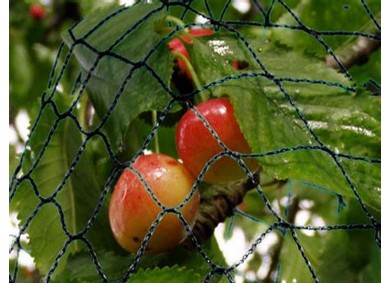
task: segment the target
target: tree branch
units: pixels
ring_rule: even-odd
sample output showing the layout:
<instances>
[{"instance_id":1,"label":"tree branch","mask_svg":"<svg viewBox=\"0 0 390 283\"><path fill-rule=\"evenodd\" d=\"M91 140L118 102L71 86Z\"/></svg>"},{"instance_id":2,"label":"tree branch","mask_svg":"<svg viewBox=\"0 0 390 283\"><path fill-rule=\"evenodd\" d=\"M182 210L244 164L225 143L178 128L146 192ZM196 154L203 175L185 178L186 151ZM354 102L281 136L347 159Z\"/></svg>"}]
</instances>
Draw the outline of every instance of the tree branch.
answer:
<instances>
[{"instance_id":1,"label":"tree branch","mask_svg":"<svg viewBox=\"0 0 390 283\"><path fill-rule=\"evenodd\" d=\"M381 41L360 36L355 40L347 43L336 50L335 53L338 61L347 69L348 69L355 65L360 65L364 64L368 61L371 54L381 47ZM328 66L335 69L339 69L339 65L333 56L328 55L325 57L325 61ZM363 32L377 35L381 34L370 25L371 21L368 23L369 27L367 28L363 28ZM380 14L375 17L380 18Z\"/></svg>"},{"instance_id":2,"label":"tree branch","mask_svg":"<svg viewBox=\"0 0 390 283\"><path fill-rule=\"evenodd\" d=\"M245 182L227 187L215 186L211 187L208 191L213 193L201 194L200 207L200 211L192 231L200 244L210 238L218 224L225 221L226 218L233 215L234 208L242 202L246 192L255 188L255 184L249 180L245 181ZM184 241L183 245L187 247L192 247L193 245L189 237ZM254 176L259 183L259 174L255 172Z\"/></svg>"},{"instance_id":3,"label":"tree branch","mask_svg":"<svg viewBox=\"0 0 390 283\"><path fill-rule=\"evenodd\" d=\"M278 241L273 249L271 256L271 265L266 277L265 276L264 283L269 283L274 282L273 278L272 277L277 268L279 261L280 254L283 246L284 238L282 237L278 234ZM289 209L288 211L287 222L293 224L297 213L299 210L299 198L296 196L291 199L291 203L288 208Z\"/></svg>"}]
</instances>

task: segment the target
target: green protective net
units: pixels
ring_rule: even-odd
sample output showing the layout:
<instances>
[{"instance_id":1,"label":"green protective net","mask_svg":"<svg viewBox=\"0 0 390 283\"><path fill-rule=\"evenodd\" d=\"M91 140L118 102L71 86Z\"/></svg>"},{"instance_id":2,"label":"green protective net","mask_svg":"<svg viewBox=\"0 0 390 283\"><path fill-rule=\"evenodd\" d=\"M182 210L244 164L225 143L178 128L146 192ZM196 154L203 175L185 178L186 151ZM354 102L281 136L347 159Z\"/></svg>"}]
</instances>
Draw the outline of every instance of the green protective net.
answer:
<instances>
[{"instance_id":1,"label":"green protective net","mask_svg":"<svg viewBox=\"0 0 390 283\"><path fill-rule=\"evenodd\" d=\"M237 1L140 1L132 6L101 9L76 24L64 34L37 116L31 126L29 138L10 182L9 197L11 211L17 212L20 220L19 234L11 236L10 255L25 250L31 254L44 282L218 282L380 282L380 85L370 74L379 71L366 60L380 53L380 1L248 1L248 10L240 13L235 6ZM190 193L179 206L162 210L151 226L136 254L131 255L123 251L113 239L108 220L108 205L113 187L121 172L132 165L146 150L155 150L158 145L161 152L178 157L174 144L175 129L179 118L191 108L221 146L221 153L209 160L198 175ZM196 108L201 98L230 97L240 127L253 153L234 152L227 147ZM166 214L176 214L188 234L185 244L168 253L155 256L145 255L148 242ZM211 29L213 34L191 38L192 42L186 45L196 81L192 82L178 69L168 43L175 38L197 28ZM235 160L247 177L243 182L212 186L203 181L205 174L224 155ZM223 240L237 239L237 230L243 233L244 250L231 263L223 258L224 247L217 245L213 232L218 222L224 222ZM202 194L201 217L192 231L180 210L199 188ZM20 282L20 269L17 262L9 274L9 282ZM262 168L258 173L251 172L245 161L254 158ZM70 88L62 83L65 77L73 77L73 84ZM79 65L79 74L69 74L71 66ZM356 21L346 20L348 13L355 15ZM154 193L145 185L149 194L156 200ZM29 235L28 244L22 237ZM147 185L140 173L139 179Z\"/></svg>"}]
</instances>

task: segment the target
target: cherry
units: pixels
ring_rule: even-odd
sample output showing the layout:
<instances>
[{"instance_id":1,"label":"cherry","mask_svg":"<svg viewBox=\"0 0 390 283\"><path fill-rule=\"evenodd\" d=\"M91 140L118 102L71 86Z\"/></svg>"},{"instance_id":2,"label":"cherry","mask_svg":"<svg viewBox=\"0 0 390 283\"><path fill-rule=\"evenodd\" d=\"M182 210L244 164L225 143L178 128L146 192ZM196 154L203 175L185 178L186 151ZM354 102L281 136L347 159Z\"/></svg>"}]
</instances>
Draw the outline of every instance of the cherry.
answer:
<instances>
[{"instance_id":1,"label":"cherry","mask_svg":"<svg viewBox=\"0 0 390 283\"><path fill-rule=\"evenodd\" d=\"M135 253L139 249L144 238L150 229L152 224L163 210L152 197L136 174L129 169L124 169L115 186L109 205L109 219L112 231L118 243L125 249L130 252ZM135 162L133 166L141 175L162 205L168 208L177 206L183 201L190 192L194 181L193 177L183 165L173 158L166 155L153 153L153 154L140 156ZM150 254L155 254L167 251L173 248L186 238L187 234L183 225L179 220L178 216L172 213L166 213L157 227L151 237L146 248L145 253ZM192 197L180 210L186 220L191 227L193 226L199 209L199 192L197 191Z\"/></svg>"},{"instance_id":2,"label":"cherry","mask_svg":"<svg viewBox=\"0 0 390 283\"><path fill-rule=\"evenodd\" d=\"M195 115L194 111L190 110L183 115L178 124L176 132L176 145L178 153L184 164L194 176L198 175L206 163L215 155L223 151L222 147L218 144L216 140L200 119ZM235 117L233 108L229 99L225 98L217 98L198 104L197 109L208 122L226 146L233 151L250 154L251 150L239 127ZM214 184L222 184L244 178L245 174L241 167L237 163L237 162L229 157L222 157L211 166L204 177L204 181ZM245 164L254 171L258 166L254 159L248 159Z\"/></svg>"},{"instance_id":3,"label":"cherry","mask_svg":"<svg viewBox=\"0 0 390 283\"><path fill-rule=\"evenodd\" d=\"M170 41L168 44L170 50L179 52L183 55L188 59L189 59L189 55L183 42L181 41L183 41L189 44L193 44L193 40L188 36L182 35L179 40L179 38L176 38ZM209 35L213 34L213 31L209 29L205 29L201 28L199 29L193 29L189 31L189 34L196 37L200 37ZM184 70L188 78L191 78L191 75L186 65L183 61L183 60L179 59L177 63L179 67L179 69Z\"/></svg>"},{"instance_id":4,"label":"cherry","mask_svg":"<svg viewBox=\"0 0 390 283\"><path fill-rule=\"evenodd\" d=\"M42 20L45 16L45 10L43 6L39 3L32 3L29 9L29 13L32 18L38 20Z\"/></svg>"}]
</instances>

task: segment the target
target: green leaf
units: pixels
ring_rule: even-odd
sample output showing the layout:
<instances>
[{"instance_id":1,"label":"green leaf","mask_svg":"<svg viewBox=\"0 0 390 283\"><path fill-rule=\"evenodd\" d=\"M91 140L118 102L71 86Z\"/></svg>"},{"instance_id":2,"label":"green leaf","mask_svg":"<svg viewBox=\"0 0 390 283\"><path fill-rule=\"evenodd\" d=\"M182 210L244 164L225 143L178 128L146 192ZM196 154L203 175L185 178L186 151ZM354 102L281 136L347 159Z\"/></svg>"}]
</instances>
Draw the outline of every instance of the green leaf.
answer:
<instances>
[{"instance_id":1,"label":"green leaf","mask_svg":"<svg viewBox=\"0 0 390 283\"><path fill-rule=\"evenodd\" d=\"M246 42L241 41L234 33L220 32L222 33L206 37L194 38L194 44L187 47L191 55L191 61L203 85L222 79L228 76L237 76L247 74L257 74L258 80L261 80L261 85L265 92L277 96L280 92L279 87L270 79L264 79L265 73L258 63L255 59L253 54L255 54L268 73L280 79L283 79L282 84L287 93L310 97L315 95L324 96L340 93L351 86L351 82L338 72L327 67L322 61L302 54L293 50L275 45L269 38L267 34L260 34L256 37L244 35ZM246 82L245 78L225 81L212 89L213 95L219 96L225 94L238 93ZM242 70L237 70L233 68L233 61L242 61L249 65ZM318 82L319 81L329 82L331 85ZM289 80L302 80L294 83ZM307 82L308 79L315 82ZM252 84L247 87L252 87Z\"/></svg>"},{"instance_id":2,"label":"green leaf","mask_svg":"<svg viewBox=\"0 0 390 283\"><path fill-rule=\"evenodd\" d=\"M332 151L354 156L376 159L380 159L380 100L365 93L350 93L343 90L350 85L343 76L325 65L322 61L305 56L297 52L279 48L271 44L262 44L260 39L256 42L248 40L256 54L266 67L269 72L279 78L323 80L343 87L305 82L300 83L286 82L281 83L285 93L282 92L275 82L264 78L235 78L225 81L226 76L230 76L260 72L259 67L254 64L254 58L237 38L226 36L219 39L213 38L209 39L197 38L191 50L192 61L203 85L218 80L224 81L211 89L214 96L228 95L232 102L238 122L254 153L263 153L301 146L319 145L315 136ZM331 155L323 150L305 150L287 151L274 155L268 155L258 159L267 174L278 179L294 179L305 180L347 196L354 196L346 178L333 159ZM364 202L374 208L380 210L380 165L364 161L344 159L340 162L349 178L360 193ZM233 60L242 60L249 63L248 68L237 72L231 65ZM306 119L308 125L315 135L311 134L307 128L302 117ZM260 51L259 45L263 46Z\"/></svg>"},{"instance_id":3,"label":"green leaf","mask_svg":"<svg viewBox=\"0 0 390 283\"><path fill-rule=\"evenodd\" d=\"M165 282L179 283L190 282L201 282L202 278L199 274L196 273L192 270L184 267L172 266L174 267L169 267L149 269L142 269L137 271L137 273L132 276L127 282L130 283L144 283Z\"/></svg>"},{"instance_id":4,"label":"green leaf","mask_svg":"<svg viewBox=\"0 0 390 283\"><path fill-rule=\"evenodd\" d=\"M139 270L142 273L144 269L161 269L169 267L189 269L194 274L203 278L210 270L210 266L200 254L197 250L187 249L180 246L171 251L157 255L144 255L141 259L139 268L133 276L137 276ZM97 254L99 262L103 272L110 281L120 280L124 277L126 272L133 262L136 257L132 254L126 255L122 253L115 253L109 250L98 250L94 250ZM70 257L67 264L65 273L70 282L95 282L99 279L99 275L95 266L89 253L83 252ZM203 246L208 257L215 263L221 265L226 265L224 258L214 237ZM202 282L200 280L193 282ZM172 274L173 278L176 275Z\"/></svg>"},{"instance_id":5,"label":"green leaf","mask_svg":"<svg viewBox=\"0 0 390 283\"><path fill-rule=\"evenodd\" d=\"M299 5L293 9L293 13L303 24L312 29L319 31L360 31L360 29L370 18L363 5L360 0L353 0L337 1L331 4L326 0L309 0L307 1L301 1ZM329 52L311 35L301 30L285 28L276 28L272 30L273 38L288 46L295 48L298 50L310 52L320 56L324 56ZM351 37L348 36L340 36L331 35L327 36L322 36L323 40L334 50ZM285 8L285 13L278 19L277 24L298 26L297 22L291 14ZM380 11L380 1L374 0L366 0L368 6L374 14ZM370 25L375 28L376 27L372 21ZM276 6L282 6L279 2Z\"/></svg>"},{"instance_id":6,"label":"green leaf","mask_svg":"<svg viewBox=\"0 0 390 283\"><path fill-rule=\"evenodd\" d=\"M197 250L193 249L188 249L180 246L175 249L167 253L159 255L149 259L150 263L146 258L146 265L155 264L158 266L162 267L166 265L170 266L177 265L182 265L188 268L194 269L198 273L205 277L210 270L210 266L203 257ZM222 266L226 266L226 262L222 252L219 247L218 243L213 235L202 247L205 252L210 260L217 264Z\"/></svg>"},{"instance_id":7,"label":"green leaf","mask_svg":"<svg viewBox=\"0 0 390 283\"><path fill-rule=\"evenodd\" d=\"M91 76L87 84L87 88L89 95L97 114L101 121L113 105L117 103L103 129L109 138L115 152L124 146L124 135L131 122L141 113L150 110L162 110L167 106L170 96L157 80L145 66L135 68L132 64L111 55L106 55L98 59L97 54L79 43L74 49L74 53L84 72L83 80L90 74ZM124 9L111 18L108 17L115 12L120 11L116 8L101 10L87 17L71 31L76 38L82 38L91 46L100 52L104 52L128 31L132 31L125 36L110 50L114 53L131 62L143 64L143 61L150 52L151 56L144 62L154 70L167 87L173 71L173 59L170 54L167 43L163 42L157 46L162 37L159 33L159 28L164 22L166 15L166 9L160 9L161 4L155 2L151 4L141 3ZM70 47L74 42L67 33L63 38ZM104 19L107 20L92 33L88 34L98 22ZM97 59L98 63L92 73L88 73L94 65ZM116 95L120 95L118 101Z\"/></svg>"},{"instance_id":8,"label":"green leaf","mask_svg":"<svg viewBox=\"0 0 390 283\"><path fill-rule=\"evenodd\" d=\"M12 144L9 144L9 181L10 183L13 176L13 174L18 164L18 160L17 158L18 154L16 152L16 146Z\"/></svg>"},{"instance_id":9,"label":"green leaf","mask_svg":"<svg viewBox=\"0 0 390 283\"><path fill-rule=\"evenodd\" d=\"M142 119L136 118L129 127L127 134L126 132L125 141L127 147L122 155L127 157L132 156L140 149L144 142L147 138L151 131L153 126ZM175 158L178 158L175 142L175 127L167 127L161 124L157 131L158 140L160 153L166 154ZM148 147L148 149L154 151L156 139L154 137ZM146 114L151 116L151 113L146 113Z\"/></svg>"},{"instance_id":10,"label":"green leaf","mask_svg":"<svg viewBox=\"0 0 390 283\"><path fill-rule=\"evenodd\" d=\"M214 19L228 20L232 19L236 20L243 19L248 19L249 16L253 16L255 15L243 14L237 10L231 2L227 1L212 0L208 0L207 3L203 1L195 1L191 3L191 7L201 14ZM196 22L198 14L188 9L184 6L176 6L170 7L170 15L180 18L185 14L183 21L186 23L192 23Z\"/></svg>"},{"instance_id":11,"label":"green leaf","mask_svg":"<svg viewBox=\"0 0 390 283\"><path fill-rule=\"evenodd\" d=\"M231 96L232 103L235 107L235 113L245 135L254 152L262 153L281 149L316 144L315 140L310 136L297 119L294 111L284 112L283 98L277 104L265 95L259 95L260 91L250 90L252 91L241 92L241 96ZM373 120L376 128L381 122L372 118L370 113L365 113L363 109L357 110L350 106L358 106L360 102L350 96L349 104L336 105L337 99L332 103L332 96L327 102L329 106L324 105L315 107L322 108L322 113L311 123L320 123L323 128L319 131L314 128L314 132L318 135L325 144L335 151L340 150L341 152L358 156L377 157L379 151L380 137L376 135L368 136L359 130L351 131L349 127L356 129L373 132L371 125L367 122L363 122L363 126L356 120L348 119L345 123L331 115L336 111L351 117L355 115L361 117L366 116ZM307 150L297 150L258 159L265 171L279 179L291 178L296 179L302 179L319 185L341 194L349 196L353 196L344 176L329 154L321 151ZM380 187L380 179L374 178L380 175L380 166L369 163L360 164L361 161L343 161L343 166L346 162L353 165L343 167L348 175L355 180L354 184L361 191L370 191L369 198L365 193L364 202L380 210L380 191L372 189ZM362 147L358 146L356 151L352 148L344 148L345 144L351 143L357 140L362 140ZM360 155L360 149L367 144L363 151L369 151L369 143L373 144L370 154ZM371 104L372 97L366 96L361 100ZM313 96L313 104L318 105L314 101L318 100ZM302 106L304 115L306 109ZM333 106L336 110L332 111Z\"/></svg>"},{"instance_id":12,"label":"green leaf","mask_svg":"<svg viewBox=\"0 0 390 283\"><path fill-rule=\"evenodd\" d=\"M366 84L369 79L371 79L380 84L381 82L381 51L379 50L371 54L371 55L368 62L362 65L356 65L352 67L349 71L352 76L357 83L361 86L364 86L365 82ZM375 89L371 92L380 91L380 89Z\"/></svg>"},{"instance_id":13,"label":"green leaf","mask_svg":"<svg viewBox=\"0 0 390 283\"><path fill-rule=\"evenodd\" d=\"M66 281L73 282L97 282L100 278L97 269L90 254L86 252L83 252L70 256L66 266L66 268L61 277ZM135 256L131 255L116 254L111 251L104 251L94 250L97 254L99 259L99 263L102 268L105 275L110 281L117 280L121 279L124 275L126 271L133 261Z\"/></svg>"},{"instance_id":14,"label":"green leaf","mask_svg":"<svg viewBox=\"0 0 390 283\"><path fill-rule=\"evenodd\" d=\"M245 3L249 6L249 10L244 13L236 8L238 8L235 2L231 1L209 0L207 2L201 1L195 1L191 2L191 8L198 12L196 13L184 6L170 6L169 11L170 15L182 19L186 23L192 23L196 22L198 14L199 13L216 20L230 20L253 21L264 22L264 15L259 11L254 2L249 2ZM272 3L272 11L270 14L271 19L275 21L285 12L285 9L279 5L275 5L273 0L262 0L261 5L266 13L267 13L270 8ZM290 7L294 7L299 1L297 0L293 0L288 3Z\"/></svg>"},{"instance_id":15,"label":"green leaf","mask_svg":"<svg viewBox=\"0 0 390 283\"><path fill-rule=\"evenodd\" d=\"M37 213L29 224L27 231L30 239L28 246L40 272L44 274L53 266L54 260L68 238L65 233L65 229L71 234L80 233L86 226L88 221L92 216L103 188L97 183L89 150L89 145L81 154L79 150L83 143L80 132L73 121L68 118L61 120L56 128L54 128L55 122L58 118L51 108L47 107L42 110L42 115L36 128L31 134L30 146L31 150L23 164L23 173L27 174L31 167L30 162L37 162L40 152L43 151L42 157L30 175L40 196L44 198L49 198L53 197L60 207L59 209L51 202L44 204L40 202L30 183L26 179L16 188L16 192L10 204L11 209L17 212L22 225L26 224L27 219L37 207ZM104 203L93 226L85 235L95 247L109 247L115 249L117 246L112 237L108 223L107 207ZM61 271L70 253L78 252L86 248L80 242L75 240L67 249L61 260L57 271ZM65 105L68 97L62 96L54 102L58 105ZM46 140L51 130L55 130L49 143L45 145ZM78 163L71 167L72 161L79 157ZM65 179L69 172L71 173L70 177ZM60 221L63 215L64 223Z\"/></svg>"}]
</instances>

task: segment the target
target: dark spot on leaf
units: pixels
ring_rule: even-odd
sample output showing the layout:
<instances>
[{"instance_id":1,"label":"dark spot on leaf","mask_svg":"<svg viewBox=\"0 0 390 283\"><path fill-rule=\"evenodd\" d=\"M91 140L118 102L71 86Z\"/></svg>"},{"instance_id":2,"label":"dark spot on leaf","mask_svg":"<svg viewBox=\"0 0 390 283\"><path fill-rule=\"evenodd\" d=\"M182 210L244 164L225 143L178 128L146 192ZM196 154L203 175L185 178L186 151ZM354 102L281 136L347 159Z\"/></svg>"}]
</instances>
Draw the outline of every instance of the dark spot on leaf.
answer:
<instances>
[{"instance_id":1,"label":"dark spot on leaf","mask_svg":"<svg viewBox=\"0 0 390 283\"><path fill-rule=\"evenodd\" d=\"M234 69L239 70L241 70L246 69L249 65L250 64L246 61L240 60L234 60L232 64Z\"/></svg>"},{"instance_id":2,"label":"dark spot on leaf","mask_svg":"<svg viewBox=\"0 0 390 283\"><path fill-rule=\"evenodd\" d=\"M139 242L139 238L137 237L132 237L133 241L135 242Z\"/></svg>"}]
</instances>

